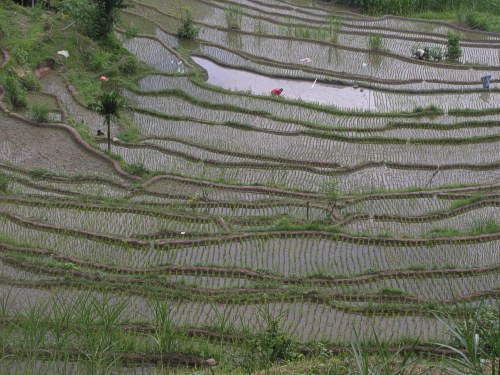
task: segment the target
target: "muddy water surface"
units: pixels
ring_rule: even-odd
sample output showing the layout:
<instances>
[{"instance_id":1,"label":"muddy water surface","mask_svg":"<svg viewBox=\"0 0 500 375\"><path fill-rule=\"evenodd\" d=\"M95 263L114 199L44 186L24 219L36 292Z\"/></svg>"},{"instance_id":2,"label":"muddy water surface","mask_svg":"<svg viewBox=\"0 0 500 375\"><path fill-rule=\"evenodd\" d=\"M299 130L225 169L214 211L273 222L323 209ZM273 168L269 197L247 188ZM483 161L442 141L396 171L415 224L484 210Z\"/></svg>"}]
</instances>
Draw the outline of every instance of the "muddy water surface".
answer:
<instances>
[{"instance_id":1,"label":"muddy water surface","mask_svg":"<svg viewBox=\"0 0 500 375\"><path fill-rule=\"evenodd\" d=\"M362 110L376 110L372 91L337 85L314 82L314 80L309 81L288 79L279 79L253 73L246 71L224 67L216 64L207 59L199 57L193 56L193 60L208 72L208 82L217 86L236 91L251 91L252 94L263 95L268 95L273 88L283 88L283 92L282 96L289 99L298 99L310 102L332 105L340 108Z\"/></svg>"}]
</instances>

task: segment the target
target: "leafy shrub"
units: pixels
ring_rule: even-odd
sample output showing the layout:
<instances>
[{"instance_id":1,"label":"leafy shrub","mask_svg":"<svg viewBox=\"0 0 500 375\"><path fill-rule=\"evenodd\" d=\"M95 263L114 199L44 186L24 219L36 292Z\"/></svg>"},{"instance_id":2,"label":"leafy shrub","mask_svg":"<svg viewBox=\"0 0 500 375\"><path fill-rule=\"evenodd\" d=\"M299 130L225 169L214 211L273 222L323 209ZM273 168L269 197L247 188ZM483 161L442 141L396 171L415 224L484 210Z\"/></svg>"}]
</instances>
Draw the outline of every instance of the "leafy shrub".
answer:
<instances>
[{"instance_id":1,"label":"leafy shrub","mask_svg":"<svg viewBox=\"0 0 500 375\"><path fill-rule=\"evenodd\" d=\"M15 108L22 108L26 107L27 103L26 98L26 92L16 77L11 75L5 79L5 88L7 92L9 100Z\"/></svg>"},{"instance_id":2,"label":"leafy shrub","mask_svg":"<svg viewBox=\"0 0 500 375\"><path fill-rule=\"evenodd\" d=\"M429 47L427 53L428 59L432 59L436 61L441 61L443 57L443 52L441 47L434 46L436 47Z\"/></svg>"},{"instance_id":3,"label":"leafy shrub","mask_svg":"<svg viewBox=\"0 0 500 375\"><path fill-rule=\"evenodd\" d=\"M450 60L455 61L459 59L462 55L462 50L460 46L461 34L457 32L449 31L448 34L447 48L446 55L447 59Z\"/></svg>"},{"instance_id":4,"label":"leafy shrub","mask_svg":"<svg viewBox=\"0 0 500 375\"><path fill-rule=\"evenodd\" d=\"M424 59L428 61L431 60L437 61L441 61L443 57L443 52L441 47L434 46L432 47L422 46L418 45L414 45L413 47L412 45L411 52L412 56L415 56L417 49L421 49L425 51Z\"/></svg>"},{"instance_id":5,"label":"leafy shrub","mask_svg":"<svg viewBox=\"0 0 500 375\"><path fill-rule=\"evenodd\" d=\"M383 46L383 39L381 34L376 34L374 35L370 35L368 41L368 46L370 50L381 50Z\"/></svg>"},{"instance_id":6,"label":"leafy shrub","mask_svg":"<svg viewBox=\"0 0 500 375\"><path fill-rule=\"evenodd\" d=\"M177 31L177 35L180 39L191 40L195 39L199 36L200 28L195 26L191 11L189 8L183 8L181 12L181 22L179 27Z\"/></svg>"},{"instance_id":7,"label":"leafy shrub","mask_svg":"<svg viewBox=\"0 0 500 375\"><path fill-rule=\"evenodd\" d=\"M28 115L31 120L35 122L40 123L47 122L49 118L49 115L50 111L47 105L43 104L34 104L34 105L30 107L29 115Z\"/></svg>"}]
</instances>

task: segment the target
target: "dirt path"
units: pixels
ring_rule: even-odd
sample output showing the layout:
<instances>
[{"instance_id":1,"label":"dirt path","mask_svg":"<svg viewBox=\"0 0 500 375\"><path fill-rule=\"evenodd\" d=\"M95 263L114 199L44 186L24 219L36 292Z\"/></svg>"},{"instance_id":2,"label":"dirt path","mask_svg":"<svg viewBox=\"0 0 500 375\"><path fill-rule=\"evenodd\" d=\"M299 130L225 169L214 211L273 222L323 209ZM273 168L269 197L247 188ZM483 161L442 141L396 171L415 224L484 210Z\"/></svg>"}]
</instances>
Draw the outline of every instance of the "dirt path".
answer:
<instances>
[{"instance_id":1,"label":"dirt path","mask_svg":"<svg viewBox=\"0 0 500 375\"><path fill-rule=\"evenodd\" d=\"M2 61L0 65L0 67L4 67L9 61L10 59L10 55L7 50L2 50Z\"/></svg>"}]
</instances>

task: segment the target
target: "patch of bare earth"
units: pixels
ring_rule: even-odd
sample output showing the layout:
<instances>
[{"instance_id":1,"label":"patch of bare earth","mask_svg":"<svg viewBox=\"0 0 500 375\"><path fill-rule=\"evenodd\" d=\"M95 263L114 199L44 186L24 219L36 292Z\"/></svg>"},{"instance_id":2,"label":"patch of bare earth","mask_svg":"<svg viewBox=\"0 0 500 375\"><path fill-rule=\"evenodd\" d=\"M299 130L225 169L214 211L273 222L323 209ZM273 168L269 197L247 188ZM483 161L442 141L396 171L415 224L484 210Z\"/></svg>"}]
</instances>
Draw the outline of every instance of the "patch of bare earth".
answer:
<instances>
[{"instance_id":1,"label":"patch of bare earth","mask_svg":"<svg viewBox=\"0 0 500 375\"><path fill-rule=\"evenodd\" d=\"M77 174L98 174L108 176L116 175L115 171L110 163L84 150L68 132L60 128L40 127L12 117L0 111L0 160L16 164L28 168L41 168L60 173Z\"/></svg>"}]
</instances>

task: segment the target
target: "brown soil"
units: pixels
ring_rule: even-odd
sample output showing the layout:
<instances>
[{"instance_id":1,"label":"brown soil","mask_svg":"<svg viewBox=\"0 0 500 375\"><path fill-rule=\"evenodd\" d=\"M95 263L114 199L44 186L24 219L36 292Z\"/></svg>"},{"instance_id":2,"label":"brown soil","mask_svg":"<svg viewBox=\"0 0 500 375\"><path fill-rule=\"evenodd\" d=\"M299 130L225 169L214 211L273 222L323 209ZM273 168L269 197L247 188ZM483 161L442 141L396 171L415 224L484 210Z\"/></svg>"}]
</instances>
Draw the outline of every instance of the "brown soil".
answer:
<instances>
[{"instance_id":1,"label":"brown soil","mask_svg":"<svg viewBox=\"0 0 500 375\"><path fill-rule=\"evenodd\" d=\"M48 60L43 63L37 66L37 67L34 71L35 76L39 79L40 79L47 75L54 67L55 62L52 60Z\"/></svg>"}]
</instances>

